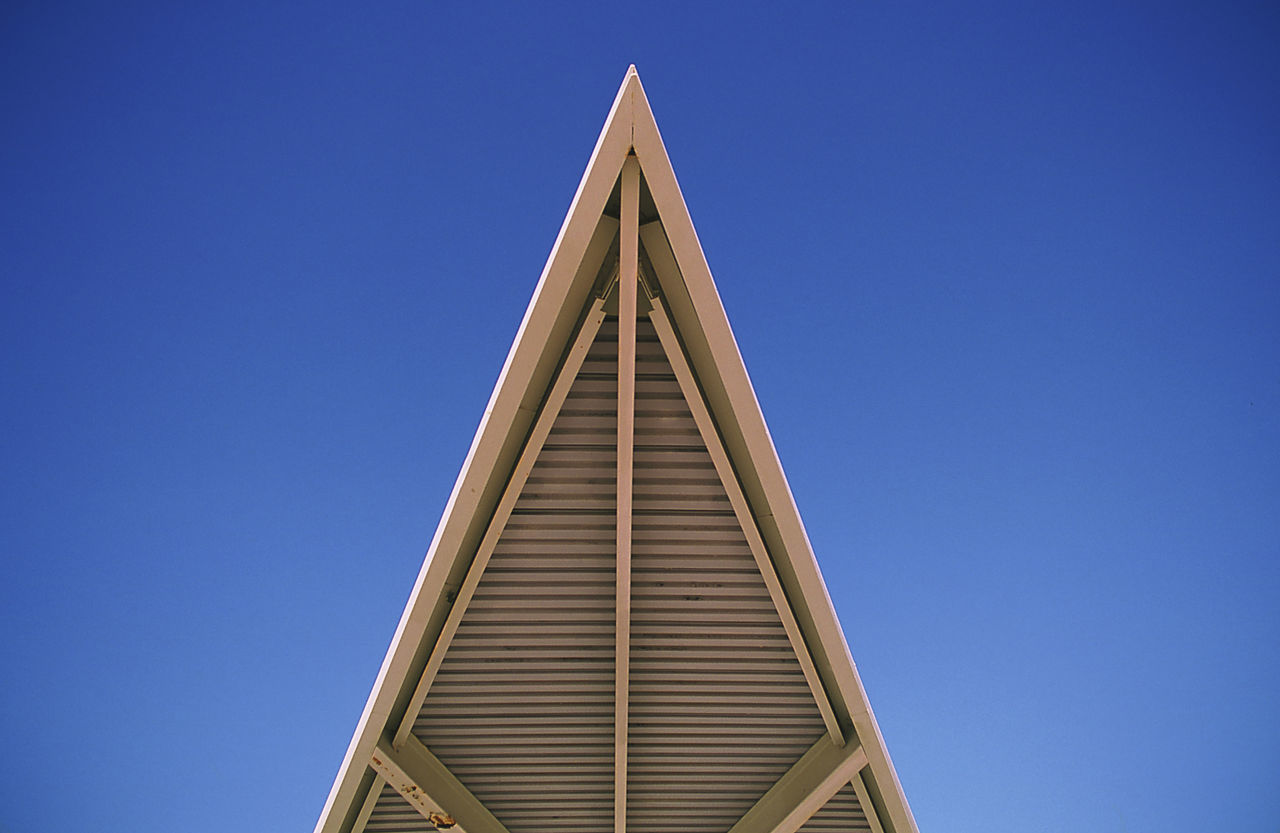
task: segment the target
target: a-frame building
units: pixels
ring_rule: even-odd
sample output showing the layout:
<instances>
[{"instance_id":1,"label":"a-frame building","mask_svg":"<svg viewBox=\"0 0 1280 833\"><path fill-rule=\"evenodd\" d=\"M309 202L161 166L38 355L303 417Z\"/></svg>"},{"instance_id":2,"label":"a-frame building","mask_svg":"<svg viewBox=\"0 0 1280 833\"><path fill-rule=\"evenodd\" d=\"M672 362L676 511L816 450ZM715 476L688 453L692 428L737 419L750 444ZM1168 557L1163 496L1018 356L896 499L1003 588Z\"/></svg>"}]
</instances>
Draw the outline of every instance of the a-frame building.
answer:
<instances>
[{"instance_id":1,"label":"a-frame building","mask_svg":"<svg viewBox=\"0 0 1280 833\"><path fill-rule=\"evenodd\" d=\"M502 371L318 824L317 833L402 833L448 829L470 833L775 833L845 831L913 833L917 830L849 652L634 66L626 75Z\"/></svg>"}]
</instances>

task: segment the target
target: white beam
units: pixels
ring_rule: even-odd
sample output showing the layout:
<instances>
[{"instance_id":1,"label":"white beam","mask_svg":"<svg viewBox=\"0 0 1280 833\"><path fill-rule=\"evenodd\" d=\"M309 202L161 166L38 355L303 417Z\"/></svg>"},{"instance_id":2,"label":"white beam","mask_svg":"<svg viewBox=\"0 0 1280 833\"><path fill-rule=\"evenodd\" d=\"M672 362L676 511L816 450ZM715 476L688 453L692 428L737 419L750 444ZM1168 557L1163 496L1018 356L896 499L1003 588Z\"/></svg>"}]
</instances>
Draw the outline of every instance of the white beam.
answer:
<instances>
[{"instance_id":1,"label":"white beam","mask_svg":"<svg viewBox=\"0 0 1280 833\"><path fill-rule=\"evenodd\" d=\"M853 743L837 747L827 736L823 736L730 829L728 833L794 833L866 765L866 755L861 746Z\"/></svg>"},{"instance_id":2,"label":"white beam","mask_svg":"<svg viewBox=\"0 0 1280 833\"><path fill-rule=\"evenodd\" d=\"M402 747L392 748L383 739L378 742L370 759L370 765L417 810L438 828L450 830L454 833L510 833L468 789L460 783L428 748L411 735Z\"/></svg>"},{"instance_id":3,"label":"white beam","mask_svg":"<svg viewBox=\"0 0 1280 833\"><path fill-rule=\"evenodd\" d=\"M614 823L615 833L626 833L627 771L631 598L631 558L637 308L639 164L634 157L628 157L622 167L621 176L618 380L617 446L616 579L615 732L615 784Z\"/></svg>"},{"instance_id":4,"label":"white beam","mask_svg":"<svg viewBox=\"0 0 1280 833\"><path fill-rule=\"evenodd\" d=\"M603 299L596 298L593 302L537 418L457 596L450 610L394 737L394 744L400 746L411 733L413 725L465 612L477 588L486 566L535 462L604 318Z\"/></svg>"},{"instance_id":5,"label":"white beam","mask_svg":"<svg viewBox=\"0 0 1280 833\"><path fill-rule=\"evenodd\" d=\"M838 746L844 745L845 739L799 626L775 570L748 503L742 491L732 464L721 442L719 433L711 416L660 299L654 299L650 317L671 365L736 515L804 675L832 741Z\"/></svg>"}]
</instances>

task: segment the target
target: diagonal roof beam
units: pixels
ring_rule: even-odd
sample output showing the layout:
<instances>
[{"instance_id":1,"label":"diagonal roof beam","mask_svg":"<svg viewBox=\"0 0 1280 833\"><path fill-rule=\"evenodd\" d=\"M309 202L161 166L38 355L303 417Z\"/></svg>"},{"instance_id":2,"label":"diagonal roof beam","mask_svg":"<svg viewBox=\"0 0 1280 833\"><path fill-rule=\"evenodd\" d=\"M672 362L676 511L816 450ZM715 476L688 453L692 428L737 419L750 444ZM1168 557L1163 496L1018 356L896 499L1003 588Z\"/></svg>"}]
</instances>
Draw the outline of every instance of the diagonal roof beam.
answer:
<instances>
[{"instance_id":1,"label":"diagonal roof beam","mask_svg":"<svg viewBox=\"0 0 1280 833\"><path fill-rule=\"evenodd\" d=\"M832 741L838 746L845 744L845 738L800 629L783 589L727 454L721 444L720 437L660 299L653 299L650 317L734 510L767 588ZM651 259L659 269L660 258L655 259L651 253ZM666 246L653 248L663 251Z\"/></svg>"},{"instance_id":2,"label":"diagonal roof beam","mask_svg":"<svg viewBox=\"0 0 1280 833\"><path fill-rule=\"evenodd\" d=\"M375 774L365 799L352 825L352 833L363 833L386 783L385 779Z\"/></svg>"},{"instance_id":3,"label":"diagonal roof beam","mask_svg":"<svg viewBox=\"0 0 1280 833\"><path fill-rule=\"evenodd\" d=\"M885 833L864 781L864 774L860 772L851 779L852 784L858 797L859 803L873 833Z\"/></svg>"},{"instance_id":4,"label":"diagonal roof beam","mask_svg":"<svg viewBox=\"0 0 1280 833\"><path fill-rule=\"evenodd\" d=\"M370 764L380 776L393 786L407 801L436 827L462 833L509 833L505 827L416 737L410 736L402 747L394 748L383 739L378 742L370 759Z\"/></svg>"},{"instance_id":5,"label":"diagonal roof beam","mask_svg":"<svg viewBox=\"0 0 1280 833\"><path fill-rule=\"evenodd\" d=\"M528 439L446 620L394 737L394 744L400 746L411 735L413 725L480 580L536 460L605 316L603 299L596 297L568 353Z\"/></svg>"},{"instance_id":6,"label":"diagonal roof beam","mask_svg":"<svg viewBox=\"0 0 1280 833\"><path fill-rule=\"evenodd\" d=\"M846 784L850 782L867 763L866 754L860 745L851 742L840 748L824 735L730 829L727 833L794 833L820 808Z\"/></svg>"}]
</instances>

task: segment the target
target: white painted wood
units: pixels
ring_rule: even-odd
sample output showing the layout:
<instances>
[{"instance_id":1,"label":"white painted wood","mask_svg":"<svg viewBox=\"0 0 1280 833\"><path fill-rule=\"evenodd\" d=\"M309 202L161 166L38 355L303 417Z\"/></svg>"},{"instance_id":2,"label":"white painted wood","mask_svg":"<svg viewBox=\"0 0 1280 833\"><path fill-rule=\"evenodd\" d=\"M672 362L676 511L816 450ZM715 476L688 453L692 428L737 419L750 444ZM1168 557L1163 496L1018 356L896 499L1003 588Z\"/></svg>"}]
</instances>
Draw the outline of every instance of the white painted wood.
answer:
<instances>
[{"instance_id":1,"label":"white painted wood","mask_svg":"<svg viewBox=\"0 0 1280 833\"><path fill-rule=\"evenodd\" d=\"M863 779L862 773L860 772L851 779L852 785L858 797L859 803L873 833L884 833L884 831Z\"/></svg>"},{"instance_id":2,"label":"white painted wood","mask_svg":"<svg viewBox=\"0 0 1280 833\"><path fill-rule=\"evenodd\" d=\"M732 465L720 441L719 434L660 300L654 299L650 317L704 442L718 473L756 562L832 741L838 746L843 746L845 739L804 639L742 491Z\"/></svg>"},{"instance_id":3,"label":"white painted wood","mask_svg":"<svg viewBox=\"0 0 1280 833\"><path fill-rule=\"evenodd\" d=\"M592 304L541 410L469 570L450 611L394 737L394 745L402 745L409 734L452 640L480 581L489 560L547 437L604 318L604 299L596 299Z\"/></svg>"},{"instance_id":4,"label":"white painted wood","mask_svg":"<svg viewBox=\"0 0 1280 833\"><path fill-rule=\"evenodd\" d=\"M616 518L617 551L616 574L615 776L614 824L616 833L626 833L629 671L630 667L632 505L634 451L637 288L638 274L638 244L639 165L632 156L624 162L621 173L621 220L620 224L619 309Z\"/></svg>"},{"instance_id":5,"label":"white painted wood","mask_svg":"<svg viewBox=\"0 0 1280 833\"><path fill-rule=\"evenodd\" d=\"M447 828L455 833L508 833L507 829L475 798L422 743L411 735L402 747L394 749L380 740L370 756L370 765L420 813L438 827L443 827L450 819L455 823Z\"/></svg>"},{"instance_id":6,"label":"white painted wood","mask_svg":"<svg viewBox=\"0 0 1280 833\"><path fill-rule=\"evenodd\" d=\"M838 747L825 735L794 765L773 786L729 831L729 833L794 833L866 764L865 751L854 742Z\"/></svg>"}]
</instances>

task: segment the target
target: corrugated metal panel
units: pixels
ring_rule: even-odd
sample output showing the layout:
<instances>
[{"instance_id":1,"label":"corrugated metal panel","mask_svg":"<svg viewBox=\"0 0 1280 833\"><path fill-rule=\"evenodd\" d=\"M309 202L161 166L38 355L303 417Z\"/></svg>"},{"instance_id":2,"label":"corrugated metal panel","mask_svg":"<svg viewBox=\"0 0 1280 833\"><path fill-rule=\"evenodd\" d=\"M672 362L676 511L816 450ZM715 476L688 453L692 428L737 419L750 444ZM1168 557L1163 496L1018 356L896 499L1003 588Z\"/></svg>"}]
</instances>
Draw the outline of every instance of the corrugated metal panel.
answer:
<instances>
[{"instance_id":1,"label":"corrugated metal panel","mask_svg":"<svg viewBox=\"0 0 1280 833\"><path fill-rule=\"evenodd\" d=\"M628 828L637 832L721 833L737 821L826 730L731 505L652 326L646 320L639 328L637 355L635 510L633 533L633 621L628 776Z\"/></svg>"},{"instance_id":2,"label":"corrugated metal panel","mask_svg":"<svg viewBox=\"0 0 1280 833\"><path fill-rule=\"evenodd\" d=\"M526 483L414 725L414 732L512 833L612 833L615 618L617 324L610 318L602 327ZM637 349L636 444L633 516L631 686L628 767L628 828L647 833L723 833L826 731L823 722L711 459L651 324L641 321Z\"/></svg>"},{"instance_id":3,"label":"corrugated metal panel","mask_svg":"<svg viewBox=\"0 0 1280 833\"><path fill-rule=\"evenodd\" d=\"M851 784L847 784L810 818L800 829L799 833L855 833L862 831L870 831L871 827L864 813L855 790Z\"/></svg>"},{"instance_id":4,"label":"corrugated metal panel","mask_svg":"<svg viewBox=\"0 0 1280 833\"><path fill-rule=\"evenodd\" d=\"M414 732L512 833L554 830L576 833L612 833L614 724L617 321L603 324L539 455L415 723Z\"/></svg>"},{"instance_id":5,"label":"corrugated metal panel","mask_svg":"<svg viewBox=\"0 0 1280 833\"><path fill-rule=\"evenodd\" d=\"M384 783L380 796L364 828L365 833L434 833L437 829L400 795L393 787Z\"/></svg>"}]
</instances>

